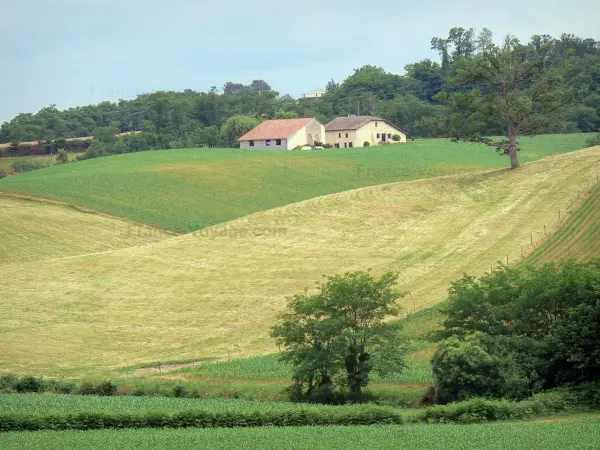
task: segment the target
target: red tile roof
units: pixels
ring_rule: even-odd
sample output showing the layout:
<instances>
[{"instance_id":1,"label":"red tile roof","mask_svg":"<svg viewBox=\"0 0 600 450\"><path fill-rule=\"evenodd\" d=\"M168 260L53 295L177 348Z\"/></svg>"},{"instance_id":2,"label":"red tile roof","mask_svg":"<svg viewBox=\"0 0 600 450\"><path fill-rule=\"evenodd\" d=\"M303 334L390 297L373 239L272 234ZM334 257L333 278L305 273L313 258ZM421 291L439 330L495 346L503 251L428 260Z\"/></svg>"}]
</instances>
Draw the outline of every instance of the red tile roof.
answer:
<instances>
[{"instance_id":1,"label":"red tile roof","mask_svg":"<svg viewBox=\"0 0 600 450\"><path fill-rule=\"evenodd\" d=\"M285 139L292 135L307 125L314 118L300 118L296 119L266 120L250 131L237 140L239 141L278 139Z\"/></svg>"}]
</instances>

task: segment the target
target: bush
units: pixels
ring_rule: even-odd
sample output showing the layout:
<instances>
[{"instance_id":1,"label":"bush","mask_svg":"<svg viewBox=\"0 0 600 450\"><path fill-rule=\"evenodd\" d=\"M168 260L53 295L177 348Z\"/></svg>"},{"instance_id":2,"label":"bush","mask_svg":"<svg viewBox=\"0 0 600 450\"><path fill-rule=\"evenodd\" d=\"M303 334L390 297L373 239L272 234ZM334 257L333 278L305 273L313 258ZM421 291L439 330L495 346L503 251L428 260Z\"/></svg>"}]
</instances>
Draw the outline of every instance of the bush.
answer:
<instances>
[{"instance_id":1,"label":"bush","mask_svg":"<svg viewBox=\"0 0 600 450\"><path fill-rule=\"evenodd\" d=\"M4 178L8 176L8 171L5 169L4 168L0 168L0 179Z\"/></svg>"},{"instance_id":2,"label":"bush","mask_svg":"<svg viewBox=\"0 0 600 450\"><path fill-rule=\"evenodd\" d=\"M364 147L368 147L370 146L370 142L368 141L364 141L363 146Z\"/></svg>"},{"instance_id":3,"label":"bush","mask_svg":"<svg viewBox=\"0 0 600 450\"><path fill-rule=\"evenodd\" d=\"M0 432L14 431L53 430L88 430L106 428L182 428L186 427L217 428L276 426L354 425L400 424L404 421L398 410L390 408L366 406L334 409L326 407L306 409L298 408L286 410L234 411L215 412L198 410L173 413L165 412L143 412L131 414L90 412L67 414L50 414L32 415L10 412L0 413Z\"/></svg>"},{"instance_id":4,"label":"bush","mask_svg":"<svg viewBox=\"0 0 600 450\"><path fill-rule=\"evenodd\" d=\"M332 148L332 145L328 143L322 145L324 146L322 147L327 148Z\"/></svg>"},{"instance_id":5,"label":"bush","mask_svg":"<svg viewBox=\"0 0 600 450\"><path fill-rule=\"evenodd\" d=\"M79 388L77 393L80 395L90 395L111 396L117 394L117 385L116 385L109 381L105 381L97 384L90 382L84 382Z\"/></svg>"},{"instance_id":6,"label":"bush","mask_svg":"<svg viewBox=\"0 0 600 450\"><path fill-rule=\"evenodd\" d=\"M392 136L392 140L396 142L399 142L401 140L401 136L399 134L395 134Z\"/></svg>"},{"instance_id":7,"label":"bush","mask_svg":"<svg viewBox=\"0 0 600 450\"><path fill-rule=\"evenodd\" d=\"M69 163L69 156L66 150L62 149L59 149L56 155L56 163L57 165Z\"/></svg>"},{"instance_id":8,"label":"bush","mask_svg":"<svg viewBox=\"0 0 600 450\"><path fill-rule=\"evenodd\" d=\"M21 393L36 392L43 391L44 385L43 380L30 376L26 376L15 381L13 388L16 392Z\"/></svg>"},{"instance_id":9,"label":"bush","mask_svg":"<svg viewBox=\"0 0 600 450\"><path fill-rule=\"evenodd\" d=\"M586 145L587 147L591 147L600 145L600 133L597 133L597 134L591 137L586 141Z\"/></svg>"},{"instance_id":10,"label":"bush","mask_svg":"<svg viewBox=\"0 0 600 450\"><path fill-rule=\"evenodd\" d=\"M12 170L17 173L22 173L31 171L43 168L46 165L36 160L27 159L23 159L25 160L15 161L11 166Z\"/></svg>"}]
</instances>

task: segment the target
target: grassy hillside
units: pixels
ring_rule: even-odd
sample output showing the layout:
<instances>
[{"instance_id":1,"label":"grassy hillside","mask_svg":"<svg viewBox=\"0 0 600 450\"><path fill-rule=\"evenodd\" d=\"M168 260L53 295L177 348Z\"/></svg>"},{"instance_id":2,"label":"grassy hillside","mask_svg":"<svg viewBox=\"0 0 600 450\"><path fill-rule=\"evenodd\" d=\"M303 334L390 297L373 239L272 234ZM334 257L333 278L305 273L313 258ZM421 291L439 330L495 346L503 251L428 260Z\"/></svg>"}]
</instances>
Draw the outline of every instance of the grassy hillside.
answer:
<instances>
[{"instance_id":1,"label":"grassy hillside","mask_svg":"<svg viewBox=\"0 0 600 450\"><path fill-rule=\"evenodd\" d=\"M585 260L600 257L600 184L592 179L591 191L585 201L577 208L572 216L561 225L553 235L529 256L526 262L537 265L547 262L570 259Z\"/></svg>"},{"instance_id":2,"label":"grassy hillside","mask_svg":"<svg viewBox=\"0 0 600 450\"><path fill-rule=\"evenodd\" d=\"M226 358L229 349L233 358L274 352L268 330L288 297L321 279L321 275L371 267L375 273L390 270L399 270L401 287L412 294L403 303L408 312L442 301L450 281L466 272L478 275L509 254L510 262L520 260L520 246L543 239L543 225L557 222L556 211L577 195L577 190L600 171L600 150L592 149L544 159L515 171L503 170L383 185L340 193L278 208L186 235L139 247L46 262L17 263L1 266L4 299L0 307L0 338L4 344L0 357L0 370L51 375L86 373L110 374L122 367L149 362L207 357Z\"/></svg>"},{"instance_id":3,"label":"grassy hillside","mask_svg":"<svg viewBox=\"0 0 600 450\"><path fill-rule=\"evenodd\" d=\"M163 232L115 218L79 211L67 206L0 196L0 265L10 263L33 261L74 256L79 255L141 245L147 243L155 242L173 236Z\"/></svg>"},{"instance_id":4,"label":"grassy hillside","mask_svg":"<svg viewBox=\"0 0 600 450\"><path fill-rule=\"evenodd\" d=\"M0 180L0 191L16 192L58 200L178 232L187 232L291 203L346 190L385 183L461 173L492 168L502 168L508 165L507 157L498 155L493 149L482 145L450 142L446 140L423 140L408 143L361 149L338 149L307 152L267 151L253 151L229 149L194 149L145 152L108 157L48 168ZM521 157L522 162L535 160L547 155L583 148L587 134L549 135L523 139Z\"/></svg>"}]
</instances>

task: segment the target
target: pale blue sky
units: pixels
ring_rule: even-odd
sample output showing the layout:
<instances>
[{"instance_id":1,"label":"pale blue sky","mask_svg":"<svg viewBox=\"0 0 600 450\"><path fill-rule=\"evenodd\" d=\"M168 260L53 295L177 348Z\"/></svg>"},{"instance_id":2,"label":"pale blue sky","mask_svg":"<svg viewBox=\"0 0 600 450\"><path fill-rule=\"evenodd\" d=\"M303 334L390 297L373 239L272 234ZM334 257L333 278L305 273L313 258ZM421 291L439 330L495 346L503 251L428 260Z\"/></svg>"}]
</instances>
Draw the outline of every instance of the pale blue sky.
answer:
<instances>
[{"instance_id":1,"label":"pale blue sky","mask_svg":"<svg viewBox=\"0 0 600 450\"><path fill-rule=\"evenodd\" d=\"M474 0L400 2L396 0L361 1L332 1L308 0L293 2L259 0L251 3L232 0L206 2L202 0L138 1L110 0L0 0L0 123L20 112L34 112L52 103L61 108L123 98L129 99L142 92L191 89L203 92L215 84L219 89L227 81L248 83L254 79L265 79L277 91L297 96L306 91L324 86L330 78L340 81L364 64L380 65L390 72L402 73L405 64L426 58L438 59L430 49L430 39L435 36L445 36L452 26L490 28L498 37L509 32L525 40L535 33L559 34L566 32L600 40L600 3L596 0L506 0L502 2L486 2Z\"/></svg>"}]
</instances>

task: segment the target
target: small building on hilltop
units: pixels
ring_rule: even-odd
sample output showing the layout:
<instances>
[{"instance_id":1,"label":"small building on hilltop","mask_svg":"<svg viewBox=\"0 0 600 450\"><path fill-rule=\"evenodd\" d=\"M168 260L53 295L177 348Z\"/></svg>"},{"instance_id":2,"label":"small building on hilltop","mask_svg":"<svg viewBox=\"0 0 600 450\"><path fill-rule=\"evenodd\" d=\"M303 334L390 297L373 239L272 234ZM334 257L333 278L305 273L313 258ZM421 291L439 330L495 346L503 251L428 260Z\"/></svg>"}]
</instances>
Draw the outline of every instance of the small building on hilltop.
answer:
<instances>
[{"instance_id":1,"label":"small building on hilltop","mask_svg":"<svg viewBox=\"0 0 600 450\"><path fill-rule=\"evenodd\" d=\"M317 89L310 91L302 95L302 98L307 99L313 99L323 97L326 93L327 91L323 89Z\"/></svg>"},{"instance_id":2,"label":"small building on hilltop","mask_svg":"<svg viewBox=\"0 0 600 450\"><path fill-rule=\"evenodd\" d=\"M326 134L324 125L315 118L299 118L293 119L266 120L237 140L240 142L240 148L249 149L272 150L290 150L308 145L313 146L317 143L324 143Z\"/></svg>"},{"instance_id":3,"label":"small building on hilltop","mask_svg":"<svg viewBox=\"0 0 600 450\"><path fill-rule=\"evenodd\" d=\"M395 126L386 120L372 116L348 116L336 118L325 126L326 134L326 142L336 148L363 147L365 142L374 145L391 142L407 142L407 133L403 130ZM394 135L401 136L398 141L393 140Z\"/></svg>"}]
</instances>

